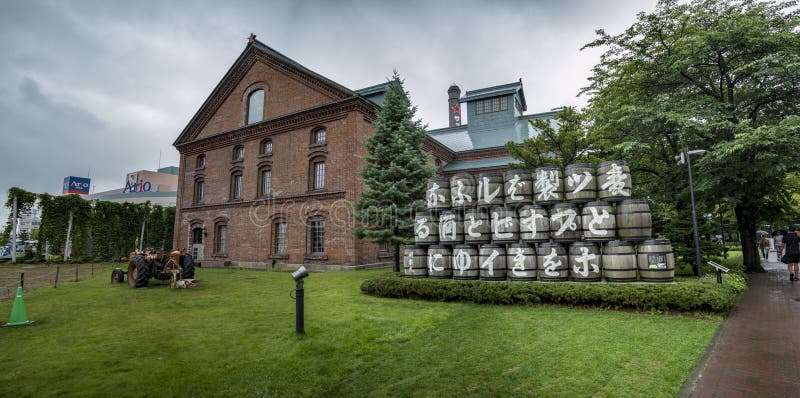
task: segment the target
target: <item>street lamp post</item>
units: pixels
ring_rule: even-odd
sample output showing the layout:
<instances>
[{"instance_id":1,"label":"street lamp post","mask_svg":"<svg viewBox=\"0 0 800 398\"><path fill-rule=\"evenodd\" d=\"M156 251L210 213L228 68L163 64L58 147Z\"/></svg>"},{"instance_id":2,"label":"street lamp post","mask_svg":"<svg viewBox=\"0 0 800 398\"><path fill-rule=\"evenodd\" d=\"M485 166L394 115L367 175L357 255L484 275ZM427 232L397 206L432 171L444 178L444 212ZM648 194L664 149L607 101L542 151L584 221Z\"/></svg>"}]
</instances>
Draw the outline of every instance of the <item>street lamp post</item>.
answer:
<instances>
[{"instance_id":1,"label":"street lamp post","mask_svg":"<svg viewBox=\"0 0 800 398\"><path fill-rule=\"evenodd\" d=\"M695 246L696 262L695 267L697 276L702 278L701 252L700 249L698 229L695 201L693 186L693 181L691 161L691 155L701 155L705 153L705 150L689 150L687 145L684 151L679 156L679 165L685 161L688 168L690 192L692 214L694 241Z\"/></svg>"}]
</instances>

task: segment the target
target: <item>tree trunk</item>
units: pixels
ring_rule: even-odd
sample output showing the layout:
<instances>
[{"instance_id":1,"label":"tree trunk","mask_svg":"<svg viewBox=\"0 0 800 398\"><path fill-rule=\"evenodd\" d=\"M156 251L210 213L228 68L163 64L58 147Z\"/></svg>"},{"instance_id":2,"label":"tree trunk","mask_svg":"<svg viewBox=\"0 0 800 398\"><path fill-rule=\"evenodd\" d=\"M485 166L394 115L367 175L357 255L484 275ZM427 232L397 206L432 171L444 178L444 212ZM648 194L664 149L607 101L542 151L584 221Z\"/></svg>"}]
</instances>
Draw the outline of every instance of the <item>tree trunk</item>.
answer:
<instances>
[{"instance_id":1,"label":"tree trunk","mask_svg":"<svg viewBox=\"0 0 800 398\"><path fill-rule=\"evenodd\" d=\"M756 208L751 204L740 203L735 206L734 210L736 216L742 249L743 260L745 268L745 272L749 273L754 272L764 272L756 245Z\"/></svg>"},{"instance_id":2,"label":"tree trunk","mask_svg":"<svg viewBox=\"0 0 800 398\"><path fill-rule=\"evenodd\" d=\"M400 272L400 249L399 244L395 243L394 246L394 260L393 271L397 273L398 272Z\"/></svg>"}]
</instances>

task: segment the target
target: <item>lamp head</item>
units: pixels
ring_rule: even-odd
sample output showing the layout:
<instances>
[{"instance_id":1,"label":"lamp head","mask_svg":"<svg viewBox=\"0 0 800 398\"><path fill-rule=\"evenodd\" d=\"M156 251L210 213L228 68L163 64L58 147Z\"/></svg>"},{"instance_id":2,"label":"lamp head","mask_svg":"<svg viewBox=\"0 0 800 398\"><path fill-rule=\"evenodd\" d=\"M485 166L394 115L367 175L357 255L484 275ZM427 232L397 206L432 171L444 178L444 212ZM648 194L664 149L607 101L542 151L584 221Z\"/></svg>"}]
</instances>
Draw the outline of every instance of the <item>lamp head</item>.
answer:
<instances>
[{"instance_id":1,"label":"lamp head","mask_svg":"<svg viewBox=\"0 0 800 398\"><path fill-rule=\"evenodd\" d=\"M295 271L291 274L292 278L296 281L299 281L309 276L309 274L307 270L304 266L301 266L300 268Z\"/></svg>"}]
</instances>

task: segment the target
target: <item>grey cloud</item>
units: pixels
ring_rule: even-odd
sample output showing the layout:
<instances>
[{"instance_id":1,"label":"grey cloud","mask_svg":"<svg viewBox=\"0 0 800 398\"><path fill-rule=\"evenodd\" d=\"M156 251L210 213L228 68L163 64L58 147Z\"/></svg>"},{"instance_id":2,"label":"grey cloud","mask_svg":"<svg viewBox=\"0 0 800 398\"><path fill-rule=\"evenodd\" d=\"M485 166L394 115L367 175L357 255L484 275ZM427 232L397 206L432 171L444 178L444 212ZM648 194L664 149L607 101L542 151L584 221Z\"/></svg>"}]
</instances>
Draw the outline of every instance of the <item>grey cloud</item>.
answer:
<instances>
[{"instance_id":1,"label":"grey cloud","mask_svg":"<svg viewBox=\"0 0 800 398\"><path fill-rule=\"evenodd\" d=\"M13 184L33 191L59 193L62 178L68 175L85 175L90 167L97 191L120 187L127 171L156 168L159 150L163 150L162 165L177 165L178 156L171 144L244 47L251 31L263 42L321 74L354 89L385 81L397 67L424 122L434 129L446 125L446 88L455 80L464 91L523 79L530 113L566 104L582 105L585 100L575 98L600 53L596 51L579 52L580 46L593 39L597 27L618 32L634 22L636 12L652 8L655 1L439 1L388 2L384 1L33 1L0 2L0 153L0 196Z\"/></svg>"}]
</instances>

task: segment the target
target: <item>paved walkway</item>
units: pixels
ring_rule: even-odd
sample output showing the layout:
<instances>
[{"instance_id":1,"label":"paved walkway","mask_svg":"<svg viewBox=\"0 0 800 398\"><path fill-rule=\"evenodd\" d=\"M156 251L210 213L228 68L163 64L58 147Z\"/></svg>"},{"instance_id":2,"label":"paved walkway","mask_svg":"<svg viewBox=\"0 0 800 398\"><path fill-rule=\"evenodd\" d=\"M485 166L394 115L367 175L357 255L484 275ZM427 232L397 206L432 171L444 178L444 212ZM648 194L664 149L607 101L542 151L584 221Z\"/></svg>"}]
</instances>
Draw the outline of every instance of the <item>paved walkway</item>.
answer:
<instances>
[{"instance_id":1,"label":"paved walkway","mask_svg":"<svg viewBox=\"0 0 800 398\"><path fill-rule=\"evenodd\" d=\"M700 397L800 397L800 282L789 282L789 276L785 265L776 261L775 253L771 253L765 268L769 273L750 274L748 291L742 296L730 315L722 325L707 352L701 360L687 384L681 392L681 396Z\"/></svg>"}]
</instances>

